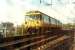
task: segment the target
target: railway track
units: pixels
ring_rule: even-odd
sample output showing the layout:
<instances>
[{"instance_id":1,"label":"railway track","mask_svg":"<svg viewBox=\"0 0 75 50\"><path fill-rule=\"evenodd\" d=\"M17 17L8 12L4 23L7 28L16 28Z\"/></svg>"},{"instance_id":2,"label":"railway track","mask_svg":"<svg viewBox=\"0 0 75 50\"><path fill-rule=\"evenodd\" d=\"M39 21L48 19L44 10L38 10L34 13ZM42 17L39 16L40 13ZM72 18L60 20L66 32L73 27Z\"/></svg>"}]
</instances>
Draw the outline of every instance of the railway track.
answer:
<instances>
[{"instance_id":1,"label":"railway track","mask_svg":"<svg viewBox=\"0 0 75 50\"><path fill-rule=\"evenodd\" d=\"M47 48L51 48L56 47L62 44L67 41L71 41L69 40L73 37L69 34L67 35L63 34L65 35L58 34L58 35L55 34L51 36L48 32L48 34L41 34L40 36L35 34L32 35L34 36L29 35L25 35L26 36L30 36L25 38L24 37L24 36L20 39L17 39L12 41L1 43L0 44L0 50L2 48L6 48L8 50L29 50L27 49L32 50L37 50L41 49L42 50L46 50ZM13 48L14 49L9 49L9 48ZM20 38L20 37L19 36L19 38Z\"/></svg>"},{"instance_id":2,"label":"railway track","mask_svg":"<svg viewBox=\"0 0 75 50\"><path fill-rule=\"evenodd\" d=\"M57 37L58 36L54 36L52 37L48 37L50 38L43 39L40 41L39 41L26 45L19 48L17 49L22 49L27 47L30 46L37 44L38 44L47 40L50 40Z\"/></svg>"},{"instance_id":3,"label":"railway track","mask_svg":"<svg viewBox=\"0 0 75 50\"><path fill-rule=\"evenodd\" d=\"M36 49L32 49L34 50L38 50L39 49L43 50L47 50L47 48L58 47L56 46L60 45L64 43L63 41L69 39L71 37L67 36L64 36L60 37L55 40L48 42L48 43L41 46Z\"/></svg>"},{"instance_id":4,"label":"railway track","mask_svg":"<svg viewBox=\"0 0 75 50\"><path fill-rule=\"evenodd\" d=\"M50 40L55 40L53 39L60 37L56 35L55 35L51 37L46 37L43 35L42 34L39 38L39 36L30 38L26 38L18 40L8 42L2 43L0 44L0 48L4 48L5 47L6 48L10 46L16 45L21 43L25 43L29 41L33 41L33 40L35 41L27 44L24 45L26 46L22 46L16 49L21 49L27 47L38 44L45 41ZM37 40L37 41L34 40L38 39ZM39 41L39 39L40 39L40 40Z\"/></svg>"}]
</instances>

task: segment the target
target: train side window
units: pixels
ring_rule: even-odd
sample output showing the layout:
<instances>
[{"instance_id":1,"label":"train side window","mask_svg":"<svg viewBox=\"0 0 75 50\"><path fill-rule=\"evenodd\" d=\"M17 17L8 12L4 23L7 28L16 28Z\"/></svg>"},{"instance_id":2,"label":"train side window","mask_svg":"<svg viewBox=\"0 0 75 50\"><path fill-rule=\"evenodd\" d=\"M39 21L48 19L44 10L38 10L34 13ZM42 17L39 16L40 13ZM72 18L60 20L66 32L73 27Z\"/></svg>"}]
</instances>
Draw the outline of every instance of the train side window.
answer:
<instances>
[{"instance_id":1,"label":"train side window","mask_svg":"<svg viewBox=\"0 0 75 50\"><path fill-rule=\"evenodd\" d=\"M51 18L51 24L56 24L56 22L54 18Z\"/></svg>"},{"instance_id":2,"label":"train side window","mask_svg":"<svg viewBox=\"0 0 75 50\"><path fill-rule=\"evenodd\" d=\"M55 18L55 23L57 26L57 20Z\"/></svg>"},{"instance_id":3,"label":"train side window","mask_svg":"<svg viewBox=\"0 0 75 50\"><path fill-rule=\"evenodd\" d=\"M56 25L59 25L57 23L57 19L56 21Z\"/></svg>"},{"instance_id":4,"label":"train side window","mask_svg":"<svg viewBox=\"0 0 75 50\"><path fill-rule=\"evenodd\" d=\"M49 18L50 17L46 15L42 15L43 21L47 23L51 22L50 21Z\"/></svg>"},{"instance_id":5,"label":"train side window","mask_svg":"<svg viewBox=\"0 0 75 50\"><path fill-rule=\"evenodd\" d=\"M51 25L51 17L49 17L49 22Z\"/></svg>"},{"instance_id":6,"label":"train side window","mask_svg":"<svg viewBox=\"0 0 75 50\"><path fill-rule=\"evenodd\" d=\"M56 24L56 19L53 18L54 22L55 26Z\"/></svg>"},{"instance_id":7,"label":"train side window","mask_svg":"<svg viewBox=\"0 0 75 50\"><path fill-rule=\"evenodd\" d=\"M60 22L58 20L57 23L58 27L60 24Z\"/></svg>"},{"instance_id":8,"label":"train side window","mask_svg":"<svg viewBox=\"0 0 75 50\"><path fill-rule=\"evenodd\" d=\"M59 24L57 19L57 26Z\"/></svg>"},{"instance_id":9,"label":"train side window","mask_svg":"<svg viewBox=\"0 0 75 50\"><path fill-rule=\"evenodd\" d=\"M62 26L62 24L59 20L59 25Z\"/></svg>"},{"instance_id":10,"label":"train side window","mask_svg":"<svg viewBox=\"0 0 75 50\"><path fill-rule=\"evenodd\" d=\"M59 22L57 20L57 25L59 25Z\"/></svg>"}]
</instances>

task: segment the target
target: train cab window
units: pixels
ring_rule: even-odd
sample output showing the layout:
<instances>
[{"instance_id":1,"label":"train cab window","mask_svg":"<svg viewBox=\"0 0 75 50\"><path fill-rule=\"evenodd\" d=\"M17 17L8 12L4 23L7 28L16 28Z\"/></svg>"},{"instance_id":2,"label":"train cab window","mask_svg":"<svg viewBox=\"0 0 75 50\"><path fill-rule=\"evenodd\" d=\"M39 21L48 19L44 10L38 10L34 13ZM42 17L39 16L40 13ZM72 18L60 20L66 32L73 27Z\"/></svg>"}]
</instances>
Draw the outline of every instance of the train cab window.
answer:
<instances>
[{"instance_id":1,"label":"train cab window","mask_svg":"<svg viewBox=\"0 0 75 50\"><path fill-rule=\"evenodd\" d=\"M27 16L25 16L25 21L29 20L31 19Z\"/></svg>"},{"instance_id":2,"label":"train cab window","mask_svg":"<svg viewBox=\"0 0 75 50\"><path fill-rule=\"evenodd\" d=\"M49 16L45 15L42 15L43 21L47 23L51 22L49 20Z\"/></svg>"},{"instance_id":3,"label":"train cab window","mask_svg":"<svg viewBox=\"0 0 75 50\"><path fill-rule=\"evenodd\" d=\"M29 19L39 19L40 21L41 16L39 15L29 15L24 18Z\"/></svg>"},{"instance_id":4,"label":"train cab window","mask_svg":"<svg viewBox=\"0 0 75 50\"><path fill-rule=\"evenodd\" d=\"M36 19L37 19L41 20L41 15L35 15Z\"/></svg>"}]
</instances>

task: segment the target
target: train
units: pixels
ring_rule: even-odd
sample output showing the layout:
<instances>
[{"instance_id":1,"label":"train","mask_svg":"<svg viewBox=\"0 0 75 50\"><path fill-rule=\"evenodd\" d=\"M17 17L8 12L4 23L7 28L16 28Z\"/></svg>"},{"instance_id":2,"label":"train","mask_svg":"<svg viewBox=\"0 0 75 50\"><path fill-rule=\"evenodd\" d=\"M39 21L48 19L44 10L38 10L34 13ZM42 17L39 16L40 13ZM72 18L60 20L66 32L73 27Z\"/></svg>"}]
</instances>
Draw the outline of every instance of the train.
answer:
<instances>
[{"instance_id":1,"label":"train","mask_svg":"<svg viewBox=\"0 0 75 50\"><path fill-rule=\"evenodd\" d=\"M24 23L22 25L24 29L23 28L23 33L42 33L49 32L51 30L55 30L62 29L62 23L58 20L50 16L49 16L46 14L36 10L32 11L30 11L26 12L25 19Z\"/></svg>"},{"instance_id":2,"label":"train","mask_svg":"<svg viewBox=\"0 0 75 50\"><path fill-rule=\"evenodd\" d=\"M46 33L51 31L56 30L62 29L62 23L58 20L50 16L49 16L46 14L42 12L36 10L32 11L34 10L26 12L25 16L25 20L24 21L21 25L22 26L18 26L16 29L16 27L14 28L14 26L10 27L8 26L9 28L13 28L12 30L8 29L10 30L7 29L8 32L6 32L6 29L3 29L3 33L0 33L0 34L4 34L0 36L7 37L12 37L24 35L28 33L31 33L29 34L34 33ZM4 25L5 25L9 24L7 25L14 25L11 23L4 23Z\"/></svg>"},{"instance_id":3,"label":"train","mask_svg":"<svg viewBox=\"0 0 75 50\"><path fill-rule=\"evenodd\" d=\"M36 10L34 11L30 11L26 12L25 16L25 20L24 21L21 25L22 26L18 26L16 29L15 28L13 32L9 34L10 33L8 33L5 31L2 36L2 33L0 33L0 44L3 40L4 42L3 38L7 38L9 37L13 38L11 37L23 36L29 33L30 34L34 34L41 33L39 35L42 33L48 33L54 30L61 30L62 28L62 23L58 20L50 16L49 16L46 14ZM4 33L6 32L7 34ZM9 29L9 31L10 31L10 30ZM16 37L16 39L17 39L17 38ZM7 39L7 41L8 41L8 40Z\"/></svg>"}]
</instances>

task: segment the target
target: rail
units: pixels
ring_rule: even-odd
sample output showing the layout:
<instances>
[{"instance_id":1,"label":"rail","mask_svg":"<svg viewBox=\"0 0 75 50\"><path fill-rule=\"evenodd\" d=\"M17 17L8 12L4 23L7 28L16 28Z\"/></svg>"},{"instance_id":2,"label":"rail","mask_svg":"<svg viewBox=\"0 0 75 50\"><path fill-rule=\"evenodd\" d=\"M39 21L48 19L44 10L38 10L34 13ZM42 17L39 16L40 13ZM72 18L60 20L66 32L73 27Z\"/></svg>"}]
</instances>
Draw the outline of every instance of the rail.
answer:
<instances>
[{"instance_id":1,"label":"rail","mask_svg":"<svg viewBox=\"0 0 75 50\"><path fill-rule=\"evenodd\" d=\"M17 44L21 44L22 43L23 45L20 46L20 47L15 47L13 49L10 50L21 50L22 49L28 48L29 47L32 48L31 46L36 46L37 45L40 44L40 45L34 48L32 50L39 50L39 48L42 48L41 50L46 50L47 48L53 48L53 47L57 47L59 45L63 44L65 42L67 41L73 40L73 34L70 33L73 33L73 31L69 31L69 30L68 31L67 30L59 31L59 32L57 32L55 31L54 33L56 33L56 34L53 35L51 36L50 33L41 34L40 36L39 34L32 34L30 35L28 34L28 35L21 36L22 38L21 39L13 40L14 41L4 42L4 43L0 43L0 48L6 48L7 49L7 48L10 48L14 46L17 46ZM23 44L23 43L27 43L27 44ZM25 36L28 36L25 38ZM42 45L41 43L43 43ZM18 37L20 38L19 36ZM57 34L57 33L59 33ZM60 34L60 33L62 33ZM33 35L35 35L33 36Z\"/></svg>"},{"instance_id":2,"label":"rail","mask_svg":"<svg viewBox=\"0 0 75 50\"><path fill-rule=\"evenodd\" d=\"M62 41L66 40L71 37L68 36L63 36L59 38L57 38L57 39L50 42L45 45L39 47L43 49L41 50L44 50L49 47L50 48L55 47L62 44L63 42ZM36 50L38 49L34 49L32 50ZM44 47L43 48L43 46L44 46Z\"/></svg>"}]
</instances>

